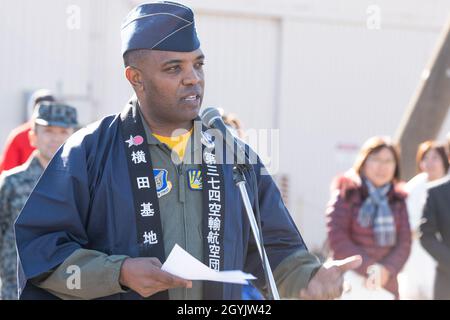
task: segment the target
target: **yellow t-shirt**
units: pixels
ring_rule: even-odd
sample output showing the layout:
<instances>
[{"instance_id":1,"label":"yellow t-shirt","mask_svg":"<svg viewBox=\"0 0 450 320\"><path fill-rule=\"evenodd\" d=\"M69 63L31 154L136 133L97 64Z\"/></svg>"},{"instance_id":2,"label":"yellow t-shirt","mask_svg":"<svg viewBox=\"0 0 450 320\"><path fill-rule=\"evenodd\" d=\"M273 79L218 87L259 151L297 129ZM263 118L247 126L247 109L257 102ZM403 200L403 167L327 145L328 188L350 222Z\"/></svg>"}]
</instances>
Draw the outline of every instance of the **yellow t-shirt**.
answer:
<instances>
[{"instance_id":1,"label":"yellow t-shirt","mask_svg":"<svg viewBox=\"0 0 450 320\"><path fill-rule=\"evenodd\" d=\"M182 135L174 137L168 137L162 136L155 134L153 134L159 141L167 145L172 151L176 152L181 161L184 157L188 141L193 131L193 127L190 131Z\"/></svg>"}]
</instances>

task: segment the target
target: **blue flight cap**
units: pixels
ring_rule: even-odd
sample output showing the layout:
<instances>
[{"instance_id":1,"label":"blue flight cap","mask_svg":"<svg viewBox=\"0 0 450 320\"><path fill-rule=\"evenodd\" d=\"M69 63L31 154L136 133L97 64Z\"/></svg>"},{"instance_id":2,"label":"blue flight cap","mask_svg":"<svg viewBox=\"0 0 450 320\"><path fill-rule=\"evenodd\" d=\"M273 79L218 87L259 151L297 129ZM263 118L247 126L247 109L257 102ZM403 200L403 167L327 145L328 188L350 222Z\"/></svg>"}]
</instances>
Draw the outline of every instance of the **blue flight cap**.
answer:
<instances>
[{"instance_id":1,"label":"blue flight cap","mask_svg":"<svg viewBox=\"0 0 450 320\"><path fill-rule=\"evenodd\" d=\"M145 49L166 51L189 52L197 50L200 46L195 27L194 14L191 9L181 4L173 2L164 1L139 5L130 12L125 19L121 29L122 45L122 54L124 55L131 50Z\"/></svg>"}]
</instances>

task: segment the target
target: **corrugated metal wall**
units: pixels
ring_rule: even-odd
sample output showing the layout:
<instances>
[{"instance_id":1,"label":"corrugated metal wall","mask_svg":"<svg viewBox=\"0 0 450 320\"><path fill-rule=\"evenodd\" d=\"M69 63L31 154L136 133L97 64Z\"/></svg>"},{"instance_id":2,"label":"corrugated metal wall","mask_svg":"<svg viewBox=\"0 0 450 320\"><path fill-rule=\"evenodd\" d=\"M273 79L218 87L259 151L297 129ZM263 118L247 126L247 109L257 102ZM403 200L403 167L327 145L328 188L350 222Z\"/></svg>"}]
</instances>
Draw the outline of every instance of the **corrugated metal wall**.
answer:
<instances>
[{"instance_id":1,"label":"corrugated metal wall","mask_svg":"<svg viewBox=\"0 0 450 320\"><path fill-rule=\"evenodd\" d=\"M356 150L369 137L376 135L393 135L411 95L414 91L425 63L437 38L437 33L387 28L380 31L368 31L365 27L351 24L327 24L294 20L286 22L286 38L296 38L301 45L290 42L285 42L283 61L284 67L283 85L281 95L283 100L280 125L281 143L281 169L291 177L292 202L291 208L295 213L295 219L299 226L303 226L303 233L306 239L315 246L325 240L325 205L329 198L329 186L332 179L337 173L345 171L352 166ZM342 148L342 146L353 146L356 148Z\"/></svg>"},{"instance_id":2,"label":"corrugated metal wall","mask_svg":"<svg viewBox=\"0 0 450 320\"><path fill-rule=\"evenodd\" d=\"M214 106L223 108L228 112L234 112L244 119L244 125L250 128L273 128L272 116L274 107L277 103L276 90L279 81L278 64L280 47L277 45L280 37L280 21L273 19L245 16L219 15L206 13L199 16L197 23L199 35L202 42L202 49L206 56L206 94L203 106Z\"/></svg>"},{"instance_id":3,"label":"corrugated metal wall","mask_svg":"<svg viewBox=\"0 0 450 320\"><path fill-rule=\"evenodd\" d=\"M0 67L3 72L0 82L0 95L2 103L2 109L7 111L0 127L0 136L3 142L9 130L27 118L24 101L24 94L42 87L49 88L69 102L75 104L79 110L81 123L93 122L98 116L120 109L131 92L123 78L120 50L120 22L129 9L129 4L121 1L114 2L102 0L79 0L75 1L65 0L20 0L18 1L1 1L0 37L2 38L2 49L0 53ZM113 107L113 101L118 101L118 105Z\"/></svg>"},{"instance_id":4,"label":"corrugated metal wall","mask_svg":"<svg viewBox=\"0 0 450 320\"><path fill-rule=\"evenodd\" d=\"M3 73L0 82L0 93L2 104L2 110L7 110L0 134L2 138L14 126L25 118L27 113L24 109L23 99L26 92L41 87L47 87L55 91L61 91L76 95L86 95L89 67L86 63L89 59L90 50L89 43L89 21L88 17L83 17L80 31L70 31L67 27L67 16L66 11L71 2L63 0L59 1L45 0L37 2L30 0L21 1L1 1L0 37L2 38L2 49L0 53L0 66ZM80 7L84 8L84 15L88 14L89 0L79 1Z\"/></svg>"}]
</instances>

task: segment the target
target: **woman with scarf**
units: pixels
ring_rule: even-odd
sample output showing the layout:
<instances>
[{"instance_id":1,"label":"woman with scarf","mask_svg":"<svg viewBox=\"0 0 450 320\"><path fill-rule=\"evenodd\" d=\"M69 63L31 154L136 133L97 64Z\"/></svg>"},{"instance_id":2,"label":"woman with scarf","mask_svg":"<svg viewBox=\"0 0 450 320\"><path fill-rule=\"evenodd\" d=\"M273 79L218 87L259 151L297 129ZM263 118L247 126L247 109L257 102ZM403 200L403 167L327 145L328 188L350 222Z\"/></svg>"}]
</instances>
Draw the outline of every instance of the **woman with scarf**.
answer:
<instances>
[{"instance_id":1,"label":"woman with scarf","mask_svg":"<svg viewBox=\"0 0 450 320\"><path fill-rule=\"evenodd\" d=\"M400 172L398 151L388 138L382 137L374 137L367 140L361 149L353 167L354 176L341 176L336 178L332 186L332 198L327 208L327 218L328 242L334 258L340 259L357 254L362 256L364 262L356 271L365 278L365 287L374 288L374 277L368 275L376 269L376 283L393 294L395 298L399 299L397 276L403 267L408 258L411 246L411 234L406 204L406 193L402 190L399 182ZM347 183L346 179L352 180Z\"/></svg>"}]
</instances>

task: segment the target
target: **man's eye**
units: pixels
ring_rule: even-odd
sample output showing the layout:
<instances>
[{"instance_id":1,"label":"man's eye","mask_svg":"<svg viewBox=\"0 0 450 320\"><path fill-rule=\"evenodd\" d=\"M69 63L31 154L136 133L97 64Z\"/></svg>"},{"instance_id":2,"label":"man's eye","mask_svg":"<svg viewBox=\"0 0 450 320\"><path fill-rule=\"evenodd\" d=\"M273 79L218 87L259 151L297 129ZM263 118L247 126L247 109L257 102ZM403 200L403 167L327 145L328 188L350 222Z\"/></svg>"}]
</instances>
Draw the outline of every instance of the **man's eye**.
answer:
<instances>
[{"instance_id":1,"label":"man's eye","mask_svg":"<svg viewBox=\"0 0 450 320\"><path fill-rule=\"evenodd\" d=\"M204 62L200 62L196 64L197 69L198 68L202 68L205 64Z\"/></svg>"},{"instance_id":2,"label":"man's eye","mask_svg":"<svg viewBox=\"0 0 450 320\"><path fill-rule=\"evenodd\" d=\"M174 72L179 70L181 68L178 66L174 66L170 67L166 70L169 72Z\"/></svg>"}]
</instances>

